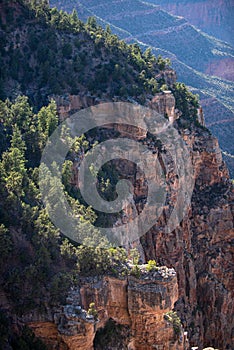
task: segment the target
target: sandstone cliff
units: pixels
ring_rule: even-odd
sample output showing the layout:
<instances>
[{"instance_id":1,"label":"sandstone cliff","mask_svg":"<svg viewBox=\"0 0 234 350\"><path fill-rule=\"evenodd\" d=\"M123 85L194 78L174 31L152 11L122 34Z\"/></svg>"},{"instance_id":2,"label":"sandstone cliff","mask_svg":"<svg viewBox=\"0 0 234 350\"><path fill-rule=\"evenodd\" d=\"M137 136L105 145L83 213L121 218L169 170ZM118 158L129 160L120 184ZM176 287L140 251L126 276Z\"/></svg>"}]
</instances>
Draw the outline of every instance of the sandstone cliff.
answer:
<instances>
[{"instance_id":1,"label":"sandstone cliff","mask_svg":"<svg viewBox=\"0 0 234 350\"><path fill-rule=\"evenodd\" d=\"M222 159L217 140L206 132L184 130L183 135L185 140L191 146L196 181L190 210L178 228L169 235L165 234L163 228L165 224L162 219L160 224L149 232L142 241L143 248L147 259L155 258L159 262L175 268L178 274L179 292L180 297L177 306L183 321L189 331L190 340L192 345L216 346L222 349L231 349L233 342L233 326L232 322L233 308L233 250L232 246L234 237L233 222L233 189L228 177L228 173Z\"/></svg>"},{"instance_id":2,"label":"sandstone cliff","mask_svg":"<svg viewBox=\"0 0 234 350\"><path fill-rule=\"evenodd\" d=\"M122 279L109 276L101 278L89 278L81 282L81 287L70 291L67 301L67 305L63 306L60 310L56 310L53 317L54 322L28 322L28 325L32 328L36 335L43 339L52 349L66 350L85 350L98 349L98 334L101 330L103 336L108 337L108 332L107 325L112 320L112 335L108 338L106 346L111 349L150 350L156 348L160 349L181 350L187 349L188 343L182 329L175 331L175 326L167 320L165 316L173 307L178 297L178 288L176 274L173 269L161 268L152 273L144 272L144 266L141 266L142 272L141 278L130 276ZM88 315L84 309L88 309L91 302L95 302L95 307L97 311L97 320L92 315ZM113 341L114 336L113 332L117 332L118 327L124 327L125 331L125 337L122 333L122 339L117 339L115 344Z\"/></svg>"},{"instance_id":3,"label":"sandstone cliff","mask_svg":"<svg viewBox=\"0 0 234 350\"><path fill-rule=\"evenodd\" d=\"M135 245L140 248L142 260L156 259L159 263L175 268L178 275L179 299L176 306L188 334L192 346L216 346L222 349L231 349L233 340L232 335L233 330L232 317L234 309L233 300L233 250L232 246L234 237L233 222L233 189L229 178L228 171L223 161L217 139L212 136L206 128L194 124L189 128L181 126L184 122L175 114L174 97L169 93L163 93L155 96L150 103L151 107L163 114L168 114L190 149L194 170L195 186L191 204L186 215L178 227L168 235L165 230L169 213L173 205L173 201L168 206L156 225ZM122 218L122 223L132 219L143 209L147 194L147 186L141 174L129 163L121 161L114 164L125 177L127 174L134 187L134 198L135 204L129 207ZM135 133L135 137L146 144L156 157L160 153L157 145L147 135L143 135L129 129L128 135ZM170 190L175 196L178 191L175 164L171 161L168 153L165 161L171 170L170 179ZM204 118L201 108L198 112L201 125L204 125ZM127 130L118 127L118 132L124 136Z\"/></svg>"},{"instance_id":4,"label":"sandstone cliff","mask_svg":"<svg viewBox=\"0 0 234 350\"><path fill-rule=\"evenodd\" d=\"M233 187L229 179L228 171L222 159L222 155L216 138L209 134L208 130L194 125L192 129L179 129L183 138L191 151L194 172L195 186L190 207L186 215L178 227L169 234L166 232L167 222L170 210L173 205L173 199L156 224L137 244L144 253L143 260L155 259L161 264L174 267L178 274L179 300L175 305L188 332L191 345L196 346L216 346L221 349L231 349L233 342L233 322L232 318L234 310L233 297L233 242L234 238L233 219L234 215L233 198ZM135 201L138 214L144 206L147 190L144 186L145 181L139 181L139 173L135 173L135 190ZM178 195L175 164L166 156L170 169L173 169L171 176L170 192ZM158 149L154 143L149 141L148 145L157 156ZM134 212L131 210L126 212L126 217L131 220ZM201 122L204 122L202 111L199 110ZM173 106L169 103L166 108L170 109ZM176 127L177 120L173 123Z\"/></svg>"}]
</instances>

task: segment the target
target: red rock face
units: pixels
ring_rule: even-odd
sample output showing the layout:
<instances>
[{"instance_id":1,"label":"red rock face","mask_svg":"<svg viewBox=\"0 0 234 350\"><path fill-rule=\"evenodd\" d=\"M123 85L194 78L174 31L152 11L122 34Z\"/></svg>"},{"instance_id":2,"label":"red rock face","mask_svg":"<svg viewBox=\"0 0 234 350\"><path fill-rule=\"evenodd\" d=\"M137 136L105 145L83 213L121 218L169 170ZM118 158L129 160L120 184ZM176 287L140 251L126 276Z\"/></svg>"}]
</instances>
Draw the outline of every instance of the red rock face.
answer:
<instances>
[{"instance_id":1,"label":"red rock face","mask_svg":"<svg viewBox=\"0 0 234 350\"><path fill-rule=\"evenodd\" d=\"M130 326L130 331L131 335L129 345L129 349L136 350L153 350L156 346L160 347L180 350L184 349L184 340L182 335L181 340L175 337L174 331L172 325L165 321L164 317L165 313L171 310L178 296L178 290L176 276L168 280L140 279L131 276L123 280L107 277L103 281L92 284L88 283L81 288L81 297L82 303L86 309L91 301L95 302L100 322L95 326L99 328L104 326L108 319L112 319L119 324Z\"/></svg>"},{"instance_id":2,"label":"red rock face","mask_svg":"<svg viewBox=\"0 0 234 350\"><path fill-rule=\"evenodd\" d=\"M173 281L170 283L166 282L158 285L157 288L152 288L152 282L150 281L139 282L133 278L129 278L128 295L128 308L132 323L131 328L134 340L131 342L134 344L134 348L138 350L152 350L156 345L159 347L171 345L171 349L183 349L183 344L178 342L173 341L174 336L173 334L173 330L164 320L165 309L170 309L174 301L176 301L178 292L177 285ZM164 298L167 294L172 299ZM143 289L145 293L142 293Z\"/></svg>"},{"instance_id":3,"label":"red rock face","mask_svg":"<svg viewBox=\"0 0 234 350\"><path fill-rule=\"evenodd\" d=\"M178 277L179 300L176 304L186 330L189 332L189 339L193 346L205 346L212 345L222 349L231 349L232 339L232 316L234 311L233 302L234 298L233 289L233 241L234 237L233 222L233 191L226 166L222 160L222 156L217 139L209 135L207 131L194 127L193 132L187 129L182 132L182 136L191 149L194 168L195 186L190 208L179 227L169 234L165 232L167 214L159 220L158 224L149 231L138 243L142 250L143 260L154 259L161 264L176 268ZM144 180L139 173L133 174L133 169L128 167L128 163L124 163L124 172L132 174L132 183L136 183L134 193L137 204L137 210L139 211L147 194ZM124 215L129 220L136 216L136 212L130 209ZM121 300L116 310L121 314L121 305L125 305L126 301ZM147 316L137 315L136 320L139 316L142 321L148 323ZM142 337L142 329L139 336L133 323L133 332L136 331L136 337ZM177 191L176 182L173 182L171 190ZM119 171L123 163L116 164ZM103 297L96 291L97 299ZM114 299L117 303L119 295L115 295ZM131 288L128 292L128 300L130 298ZM129 310L130 314L134 312L130 306ZM85 300L92 301L86 295ZM109 304L105 304L108 313ZM136 297L131 295L133 301ZM150 339L151 333L147 334ZM111 317L115 318L112 312ZM148 346L146 342L143 346Z\"/></svg>"},{"instance_id":4,"label":"red rock face","mask_svg":"<svg viewBox=\"0 0 234 350\"><path fill-rule=\"evenodd\" d=\"M164 115L168 117L169 121L173 122L177 119L178 119L181 114L178 110L175 109L175 99L171 91L164 91L164 92L156 94L152 100L149 105L152 109L156 110L159 114Z\"/></svg>"},{"instance_id":5,"label":"red rock face","mask_svg":"<svg viewBox=\"0 0 234 350\"><path fill-rule=\"evenodd\" d=\"M72 298L69 298L69 304L63 307L63 311L54 316L54 322L30 322L28 324L37 336L41 338L51 349L68 350L90 350L94 349L94 339L98 329L103 328L110 319L115 321L119 325L126 326L129 330L129 339L124 349L135 350L151 350L157 348L162 349L179 350L183 350L187 349L186 341L182 332L178 335L176 335L172 324L165 319L164 315L173 308L174 304L178 297L178 292L177 279L175 275L166 278L158 276L155 279L152 275L146 279L131 277L120 279L109 277L104 277L101 279L95 279L84 282L80 290L73 294ZM74 315L67 313L65 318L63 318L65 311L72 305L75 307L79 293L81 297L80 302L85 309L88 309L91 302L95 302L95 307L98 313L98 322L88 320L83 317Z\"/></svg>"},{"instance_id":6,"label":"red rock face","mask_svg":"<svg viewBox=\"0 0 234 350\"><path fill-rule=\"evenodd\" d=\"M56 350L93 350L93 340L95 335L94 328L93 324L86 323L84 322L80 324L80 328L77 327L77 334L73 336L61 335L58 330L56 325L52 322L32 322L27 324L33 331L36 336L43 340L43 342L47 345L49 349Z\"/></svg>"},{"instance_id":7,"label":"red rock face","mask_svg":"<svg viewBox=\"0 0 234 350\"><path fill-rule=\"evenodd\" d=\"M154 259L161 264L176 268L178 276L179 300L176 305L184 324L185 328L189 333L189 339L192 346L215 346L221 349L231 349L232 340L232 316L234 311L233 274L233 241L234 237L233 220L233 188L229 179L228 171L224 163L217 139L212 136L205 130L194 126L192 130L185 129L181 131L183 138L190 148L194 170L195 186L190 207L186 215L178 227L171 233L165 233L166 222L169 208L165 207L165 215L160 218L156 226L151 229L138 243L146 260ZM143 179L139 182L141 175L134 173L132 182L138 179L139 186L135 186L134 192L138 213L143 204L147 193ZM177 193L177 183L172 181L169 191ZM125 216L130 220L137 214L130 209ZM125 173L129 171L132 175L132 168L125 169ZM171 170L175 166L168 163ZM121 163L115 165L120 169ZM173 200L169 206L173 205Z\"/></svg>"},{"instance_id":8,"label":"red rock face","mask_svg":"<svg viewBox=\"0 0 234 350\"><path fill-rule=\"evenodd\" d=\"M228 178L228 173L222 159L217 140L211 136L199 135L194 131L183 137L193 150L193 160L196 182L190 210L176 230L166 235L163 231L164 222L162 221L160 227L155 227L141 240L147 259L154 258L161 263L175 268L178 274L179 294L179 300L177 306L185 326L189 333L191 345L207 346L212 345L222 349L231 349L233 342L232 336L233 294L233 241L234 237L233 222L233 190Z\"/></svg>"},{"instance_id":9,"label":"red rock face","mask_svg":"<svg viewBox=\"0 0 234 350\"><path fill-rule=\"evenodd\" d=\"M69 115L75 111L80 110L80 109L89 107L95 104L95 99L92 97L87 96L71 95L65 95L63 96L51 96L56 102L58 110L58 111L61 121L65 120Z\"/></svg>"},{"instance_id":10,"label":"red rock face","mask_svg":"<svg viewBox=\"0 0 234 350\"><path fill-rule=\"evenodd\" d=\"M146 260L154 259L160 264L175 268L178 279L178 299L176 306L185 328L188 332L191 346L214 346L220 349L232 349L233 339L233 329L232 320L234 311L233 258L234 253L233 246L234 235L233 222L234 211L233 204L233 190L226 167L222 160L222 155L217 140L205 130L195 126L191 129L179 130L190 149L194 170L195 186L190 208L179 226L171 233L165 233L165 227L170 205L174 205L172 201L159 221L138 243L142 248L141 253ZM86 308L89 302L95 301L102 319L101 324L105 324L105 320L110 317L123 324L131 324L133 334L132 349L151 349L156 336L151 333L151 328L153 317L162 317L159 309L154 310L153 298L144 296L148 293L145 287L146 294L140 294L140 285L131 289L131 284L119 286L115 284L123 284L123 281L110 281L106 292L100 287L85 286L82 293L83 303ZM147 191L144 187L145 182L140 174L132 174L132 168L128 167L126 162L124 166L124 174L130 172L133 178L133 182L137 179L139 185L135 186L134 193L138 211L143 205ZM172 181L170 190L177 194L177 183ZM131 219L137 213L130 210L127 214L127 218ZM170 170L174 167L173 163L168 159ZM158 330L158 336L162 338L162 333ZM144 323L149 331L144 331ZM123 290L116 294L115 290ZM155 151L155 157L159 154ZM131 134L131 130L126 131ZM173 179L173 169L171 175ZM143 338L143 346L141 342ZM151 343L147 343L148 339Z\"/></svg>"}]
</instances>

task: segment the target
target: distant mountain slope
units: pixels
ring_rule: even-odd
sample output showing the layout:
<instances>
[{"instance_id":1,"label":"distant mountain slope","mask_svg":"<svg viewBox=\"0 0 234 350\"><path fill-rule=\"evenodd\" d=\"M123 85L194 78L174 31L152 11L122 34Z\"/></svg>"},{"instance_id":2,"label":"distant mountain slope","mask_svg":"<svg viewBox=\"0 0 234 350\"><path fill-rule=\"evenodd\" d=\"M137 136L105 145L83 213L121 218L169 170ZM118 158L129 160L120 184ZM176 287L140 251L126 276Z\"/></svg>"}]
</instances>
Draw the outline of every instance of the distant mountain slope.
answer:
<instances>
[{"instance_id":1,"label":"distant mountain slope","mask_svg":"<svg viewBox=\"0 0 234 350\"><path fill-rule=\"evenodd\" d=\"M78 15L82 20L86 20L90 16L96 16L100 24L105 27L109 23L113 32L117 34L122 38L129 42L138 42L143 47L151 46L155 54L160 54L171 59L173 68L177 71L178 79L197 91L202 99L201 102L205 110L206 123L218 138L222 149L229 154L234 154L234 149L227 140L233 133L232 127L234 118L233 83L229 80L224 79L223 77L233 79L233 63L234 51L231 46L206 34L199 31L193 26L188 23L184 18L174 16L162 10L157 6L137 0L116 1L110 0L91 0L87 1L81 0L51 0L50 5L66 10L70 12L76 7ZM226 160L233 175L234 170L231 166L232 161L226 156ZM213 71L222 77L216 77L209 75ZM210 99L215 99L216 103L210 103ZM215 117L216 125L213 124ZM225 72L223 68L225 65Z\"/></svg>"},{"instance_id":2,"label":"distant mountain slope","mask_svg":"<svg viewBox=\"0 0 234 350\"><path fill-rule=\"evenodd\" d=\"M184 17L192 24L211 35L214 36L231 44L234 45L234 4L233 0L165 0L147 0L147 2L159 5L164 9L172 14Z\"/></svg>"},{"instance_id":3,"label":"distant mountain slope","mask_svg":"<svg viewBox=\"0 0 234 350\"><path fill-rule=\"evenodd\" d=\"M200 32L183 18L174 16L160 9L160 7L134 0L116 1L104 0L96 1L74 0L72 1L68 0L62 1L52 0L50 5L55 5L71 11L73 7L78 7L78 12L83 20L82 9L83 5L90 10L94 15L104 20L114 26L129 32L125 34L125 39L131 40L133 38L152 46L167 50L174 54L179 60L193 68L204 73L209 73L212 64L217 67L224 59L226 63L231 62L234 56L234 50L227 44ZM234 81L234 71L224 78ZM217 75L222 77L222 73L217 70ZM87 16L87 10L85 16Z\"/></svg>"}]
</instances>

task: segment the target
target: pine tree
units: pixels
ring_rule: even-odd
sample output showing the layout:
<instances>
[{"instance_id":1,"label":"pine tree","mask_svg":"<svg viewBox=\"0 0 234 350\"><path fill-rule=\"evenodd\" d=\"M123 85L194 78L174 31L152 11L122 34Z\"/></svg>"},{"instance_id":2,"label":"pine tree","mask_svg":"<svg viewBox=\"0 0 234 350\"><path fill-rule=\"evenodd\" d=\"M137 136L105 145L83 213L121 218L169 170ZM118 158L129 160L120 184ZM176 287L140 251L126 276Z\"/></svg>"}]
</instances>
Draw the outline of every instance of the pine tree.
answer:
<instances>
[{"instance_id":1,"label":"pine tree","mask_svg":"<svg viewBox=\"0 0 234 350\"><path fill-rule=\"evenodd\" d=\"M19 197L23 194L23 190L24 182L26 175L26 167L25 152L26 148L25 143L22 139L22 137L18 127L14 125L14 129L11 141L11 146L8 151L4 152L2 158L0 165L0 172L2 180L5 184L5 186L9 194L13 194Z\"/></svg>"},{"instance_id":2,"label":"pine tree","mask_svg":"<svg viewBox=\"0 0 234 350\"><path fill-rule=\"evenodd\" d=\"M77 12L74 8L71 15L71 17L73 21L73 23L77 23L79 21Z\"/></svg>"},{"instance_id":3,"label":"pine tree","mask_svg":"<svg viewBox=\"0 0 234 350\"><path fill-rule=\"evenodd\" d=\"M42 107L37 116L38 120L38 127L39 131L41 134L42 145L41 146L43 147L46 141L55 129L57 127L58 123L57 109L56 104L54 100L53 99L47 107Z\"/></svg>"}]
</instances>

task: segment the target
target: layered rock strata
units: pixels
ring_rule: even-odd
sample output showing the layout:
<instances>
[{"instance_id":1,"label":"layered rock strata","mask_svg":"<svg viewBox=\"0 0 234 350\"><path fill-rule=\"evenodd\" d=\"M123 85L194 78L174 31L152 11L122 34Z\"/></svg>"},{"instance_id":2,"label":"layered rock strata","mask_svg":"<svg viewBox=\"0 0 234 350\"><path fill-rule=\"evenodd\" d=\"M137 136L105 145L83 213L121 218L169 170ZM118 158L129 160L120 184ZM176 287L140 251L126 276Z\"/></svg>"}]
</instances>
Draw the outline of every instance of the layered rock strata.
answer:
<instances>
[{"instance_id":1,"label":"layered rock strata","mask_svg":"<svg viewBox=\"0 0 234 350\"><path fill-rule=\"evenodd\" d=\"M186 342L182 328L176 335L173 325L165 319L165 313L171 311L178 297L178 290L176 274L173 269L161 268L154 272L150 273L144 272L144 265L140 278L129 276L123 279L107 276L100 278L89 278L82 281L81 288L72 290L67 300L67 305L62 307L54 313L54 322L32 322L28 323L38 337L43 339L52 349L66 350L89 350L94 349L94 339L99 329L104 328L106 323L112 319L116 324L129 327L129 334L128 343L125 349L134 350L151 350L156 348L160 349L181 350L187 349L188 343ZM88 314L84 309L88 309L91 302L95 302L95 307L97 311L97 318Z\"/></svg>"},{"instance_id":2,"label":"layered rock strata","mask_svg":"<svg viewBox=\"0 0 234 350\"><path fill-rule=\"evenodd\" d=\"M233 187L229 179L228 171L224 163L217 139L211 135L208 130L199 126L187 127L181 127L173 117L173 126L177 129L188 146L193 166L193 176L195 184L191 203L183 219L175 230L169 233L166 231L168 220L178 195L178 175L174 161L170 157L170 150L161 150L158 144L147 135L144 139L140 138L152 152L153 156L159 157L162 151L161 165L165 164L170 171L167 175L168 190L170 195L170 201L166 203L163 214L159 219L157 223L136 245L140 247L142 262L153 258L161 264L175 268L178 274L179 298L176 307L188 332L188 336L193 346L215 346L221 349L231 349L233 342L233 326L232 317L234 312L233 277L233 243L234 239L233 218ZM120 224L133 219L144 207L147 197L147 183L141 173L130 163L116 162L116 167L120 170L124 170L124 174L129 173L127 177L134 185L134 202L125 211ZM158 111L168 113L173 116L174 108L170 94L165 94L156 96L151 102L152 106ZM203 112L199 108L198 115L200 124L204 126L204 119ZM156 178L153 167L151 178ZM128 134L134 134L135 130L128 130ZM121 134L121 127L117 130Z\"/></svg>"},{"instance_id":3,"label":"layered rock strata","mask_svg":"<svg viewBox=\"0 0 234 350\"><path fill-rule=\"evenodd\" d=\"M216 139L205 131L195 129L192 131L187 129L182 132L182 136L190 147L194 169L195 185L190 208L179 226L169 234L165 233L166 221L162 218L155 227L151 229L141 241L147 259L154 258L161 263L175 268L178 274L179 294L179 300L177 304L177 309L182 317L183 323L189 331L189 338L192 345L207 346L215 346L221 349L231 349L233 342L233 324L232 316L234 311L233 298L233 243L234 239L233 220L233 188L225 165L222 160L221 150Z\"/></svg>"}]
</instances>

